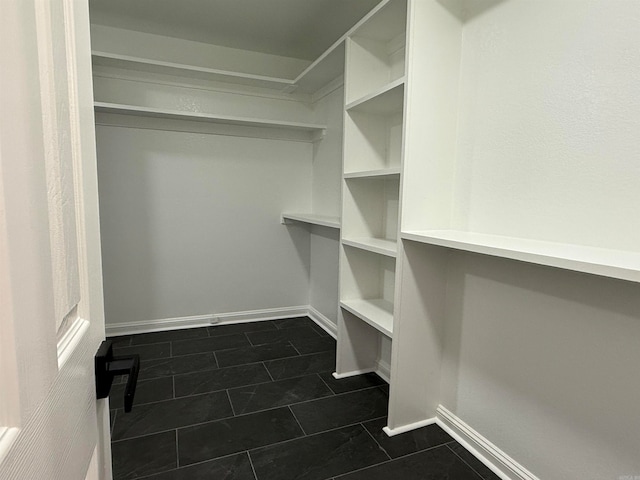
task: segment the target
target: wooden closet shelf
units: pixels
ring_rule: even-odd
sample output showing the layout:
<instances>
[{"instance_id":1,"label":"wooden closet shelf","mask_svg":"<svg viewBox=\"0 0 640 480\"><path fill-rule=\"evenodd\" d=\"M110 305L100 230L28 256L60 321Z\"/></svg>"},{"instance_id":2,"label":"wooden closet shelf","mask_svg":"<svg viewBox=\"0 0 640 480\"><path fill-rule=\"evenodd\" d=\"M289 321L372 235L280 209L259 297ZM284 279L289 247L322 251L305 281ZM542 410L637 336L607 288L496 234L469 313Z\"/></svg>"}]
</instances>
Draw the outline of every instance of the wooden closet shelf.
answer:
<instances>
[{"instance_id":1,"label":"wooden closet shelf","mask_svg":"<svg viewBox=\"0 0 640 480\"><path fill-rule=\"evenodd\" d=\"M392 338L393 332L393 303L382 299L352 299L350 300L344 300L340 302L341 307L348 311L388 337Z\"/></svg>"},{"instance_id":2,"label":"wooden closet shelf","mask_svg":"<svg viewBox=\"0 0 640 480\"><path fill-rule=\"evenodd\" d=\"M320 215L309 213L283 213L281 223L285 224L289 224L293 222L299 222L314 225L316 225L339 229L340 227L340 217Z\"/></svg>"},{"instance_id":3,"label":"wooden closet shelf","mask_svg":"<svg viewBox=\"0 0 640 480\"><path fill-rule=\"evenodd\" d=\"M521 238L452 230L428 230L424 231L403 231L401 237L408 240L455 249L494 256L608 277L636 282L640 282L640 252L606 249L572 244L558 243Z\"/></svg>"}]
</instances>

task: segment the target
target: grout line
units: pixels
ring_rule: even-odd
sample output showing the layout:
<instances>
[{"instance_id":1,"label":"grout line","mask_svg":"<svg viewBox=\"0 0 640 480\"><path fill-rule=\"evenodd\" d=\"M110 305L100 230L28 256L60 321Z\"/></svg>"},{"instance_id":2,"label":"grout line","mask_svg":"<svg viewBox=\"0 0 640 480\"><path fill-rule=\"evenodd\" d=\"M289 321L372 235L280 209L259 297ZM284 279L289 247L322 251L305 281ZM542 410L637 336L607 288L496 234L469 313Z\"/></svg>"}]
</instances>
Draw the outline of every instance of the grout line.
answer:
<instances>
[{"instance_id":1,"label":"grout line","mask_svg":"<svg viewBox=\"0 0 640 480\"><path fill-rule=\"evenodd\" d=\"M324 384L328 387L330 391L332 391L334 395L338 395L336 393L326 381L321 377L320 373L316 373L316 374Z\"/></svg>"},{"instance_id":2,"label":"grout line","mask_svg":"<svg viewBox=\"0 0 640 480\"><path fill-rule=\"evenodd\" d=\"M445 446L457 457L466 465L476 474L481 478L479 479L484 479L484 477L471 465L463 458L454 451L449 445L449 444L454 443L459 443L454 440L454 441L446 443Z\"/></svg>"},{"instance_id":3,"label":"grout line","mask_svg":"<svg viewBox=\"0 0 640 480\"><path fill-rule=\"evenodd\" d=\"M171 340L169 343L169 356L170 358L173 357L173 343Z\"/></svg>"},{"instance_id":4,"label":"grout line","mask_svg":"<svg viewBox=\"0 0 640 480\"><path fill-rule=\"evenodd\" d=\"M291 408L291 405L287 406L293 417L303 433L304 437L308 436L306 432L302 426L300 422Z\"/></svg>"},{"instance_id":5,"label":"grout line","mask_svg":"<svg viewBox=\"0 0 640 480\"><path fill-rule=\"evenodd\" d=\"M172 394L173 394L172 398L175 399L177 398L176 395L175 379L175 375L174 375L170 378L172 378Z\"/></svg>"},{"instance_id":6,"label":"grout line","mask_svg":"<svg viewBox=\"0 0 640 480\"><path fill-rule=\"evenodd\" d=\"M250 452L247 449L246 453L249 459L249 460L255 480L259 479L258 478L257 474L254 467L253 462L251 458Z\"/></svg>"},{"instance_id":7,"label":"grout line","mask_svg":"<svg viewBox=\"0 0 640 480\"><path fill-rule=\"evenodd\" d=\"M265 362L263 360L262 364L267 372L272 381L276 382L275 381L275 380L271 374Z\"/></svg>"},{"instance_id":8,"label":"grout line","mask_svg":"<svg viewBox=\"0 0 640 480\"><path fill-rule=\"evenodd\" d=\"M226 389L225 391L232 411L234 418L236 415L235 410L230 396L229 389Z\"/></svg>"},{"instance_id":9,"label":"grout line","mask_svg":"<svg viewBox=\"0 0 640 480\"><path fill-rule=\"evenodd\" d=\"M387 456L391 461L392 459L392 458L386 450L377 440L366 427L363 423L359 424L362 426L365 431L373 440L379 447Z\"/></svg>"},{"instance_id":10,"label":"grout line","mask_svg":"<svg viewBox=\"0 0 640 480\"><path fill-rule=\"evenodd\" d=\"M295 351L297 352L298 356L302 356L300 352L291 341L287 342L292 346Z\"/></svg>"},{"instance_id":11,"label":"grout line","mask_svg":"<svg viewBox=\"0 0 640 480\"><path fill-rule=\"evenodd\" d=\"M212 352L214 360L215 360L216 368L217 369L219 370L220 368L219 362L217 358L216 351Z\"/></svg>"},{"instance_id":12,"label":"grout line","mask_svg":"<svg viewBox=\"0 0 640 480\"><path fill-rule=\"evenodd\" d=\"M118 409L114 409L113 411L114 413L113 424L110 429L110 436L113 437L113 434L115 429L115 425L117 417Z\"/></svg>"},{"instance_id":13,"label":"grout line","mask_svg":"<svg viewBox=\"0 0 640 480\"><path fill-rule=\"evenodd\" d=\"M258 346L259 345L254 345L253 343L247 334L252 332L243 332L243 334L249 343L252 347Z\"/></svg>"},{"instance_id":14,"label":"grout line","mask_svg":"<svg viewBox=\"0 0 640 480\"><path fill-rule=\"evenodd\" d=\"M178 441L178 431L176 427L175 431L176 449L176 464L177 468L180 468L179 452Z\"/></svg>"}]
</instances>

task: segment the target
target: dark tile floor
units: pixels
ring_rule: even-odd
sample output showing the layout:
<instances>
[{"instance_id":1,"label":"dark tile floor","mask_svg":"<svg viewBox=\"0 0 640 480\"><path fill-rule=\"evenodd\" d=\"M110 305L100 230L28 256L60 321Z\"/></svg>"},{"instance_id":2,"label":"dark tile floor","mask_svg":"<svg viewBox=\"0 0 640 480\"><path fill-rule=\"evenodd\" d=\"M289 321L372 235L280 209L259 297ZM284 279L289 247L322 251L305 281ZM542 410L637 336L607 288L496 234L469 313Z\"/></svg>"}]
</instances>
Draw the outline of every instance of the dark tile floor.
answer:
<instances>
[{"instance_id":1,"label":"dark tile floor","mask_svg":"<svg viewBox=\"0 0 640 480\"><path fill-rule=\"evenodd\" d=\"M141 367L133 412L125 414L123 408L124 377L117 379L110 396L114 479L183 480L306 480L413 479L494 480L498 478L440 428L434 425L390 438L381 431L386 424L388 385L373 373L336 381L332 376L335 363L335 341L312 321L305 317L299 318L146 334L113 338L116 354L138 353L141 357Z\"/></svg>"}]
</instances>

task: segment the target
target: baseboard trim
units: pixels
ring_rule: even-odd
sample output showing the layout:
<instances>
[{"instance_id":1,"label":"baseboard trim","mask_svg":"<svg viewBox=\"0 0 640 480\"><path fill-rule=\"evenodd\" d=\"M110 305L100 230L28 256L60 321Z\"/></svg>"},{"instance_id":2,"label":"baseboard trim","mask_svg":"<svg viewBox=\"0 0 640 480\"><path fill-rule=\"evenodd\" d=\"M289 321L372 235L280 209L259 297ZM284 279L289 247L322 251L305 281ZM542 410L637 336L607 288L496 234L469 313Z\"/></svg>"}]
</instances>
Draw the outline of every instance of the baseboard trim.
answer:
<instances>
[{"instance_id":1,"label":"baseboard trim","mask_svg":"<svg viewBox=\"0 0 640 480\"><path fill-rule=\"evenodd\" d=\"M467 449L472 454L498 476L504 480L539 480L538 478L459 418L443 406L439 405L436 412L436 423Z\"/></svg>"},{"instance_id":2,"label":"baseboard trim","mask_svg":"<svg viewBox=\"0 0 640 480\"><path fill-rule=\"evenodd\" d=\"M213 324L229 324L269 320L285 318L293 318L301 316L307 316L309 311L309 306L305 305L303 306L297 306L255 310L250 311L232 312L217 314L213 316L214 318Z\"/></svg>"},{"instance_id":3,"label":"baseboard trim","mask_svg":"<svg viewBox=\"0 0 640 480\"><path fill-rule=\"evenodd\" d=\"M423 420L399 427L391 429L387 426L383 427L383 431L390 437L404 433L436 423L436 417L431 418Z\"/></svg>"},{"instance_id":4,"label":"baseboard trim","mask_svg":"<svg viewBox=\"0 0 640 480\"><path fill-rule=\"evenodd\" d=\"M333 372L332 375L335 379L341 379L359 375L375 372L377 370L373 368L369 368L371 369L365 369L348 372L343 373L339 374L337 372Z\"/></svg>"},{"instance_id":5,"label":"baseboard trim","mask_svg":"<svg viewBox=\"0 0 640 480\"><path fill-rule=\"evenodd\" d=\"M168 318L106 325L106 336L111 337L161 331L175 330L225 324L232 324L257 321L263 321L284 318L293 318L299 316L308 316L309 306L288 307L218 314L213 314Z\"/></svg>"},{"instance_id":6,"label":"baseboard trim","mask_svg":"<svg viewBox=\"0 0 640 480\"><path fill-rule=\"evenodd\" d=\"M378 362L377 367L375 371L375 373L379 376L389 384L390 384L390 364L385 361L381 359Z\"/></svg>"},{"instance_id":7,"label":"baseboard trim","mask_svg":"<svg viewBox=\"0 0 640 480\"><path fill-rule=\"evenodd\" d=\"M319 326L330 335L335 339L337 339L337 325L324 315L312 306L309 306L307 312L308 316Z\"/></svg>"}]
</instances>

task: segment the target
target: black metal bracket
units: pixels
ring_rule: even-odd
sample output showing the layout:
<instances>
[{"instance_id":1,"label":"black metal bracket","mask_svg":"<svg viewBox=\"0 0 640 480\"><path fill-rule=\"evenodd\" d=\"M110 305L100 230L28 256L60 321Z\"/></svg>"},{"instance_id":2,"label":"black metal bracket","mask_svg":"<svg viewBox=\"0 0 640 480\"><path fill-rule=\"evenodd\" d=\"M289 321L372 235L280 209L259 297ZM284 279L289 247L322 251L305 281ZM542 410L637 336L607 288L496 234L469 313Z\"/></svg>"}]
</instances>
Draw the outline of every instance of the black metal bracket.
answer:
<instances>
[{"instance_id":1,"label":"black metal bracket","mask_svg":"<svg viewBox=\"0 0 640 480\"><path fill-rule=\"evenodd\" d=\"M140 360L139 355L121 356L114 356L112 341L106 340L101 343L95 358L95 370L96 392L98 399L105 398L109 395L115 374L116 375L128 374L128 378L124 394L124 411L129 413L132 409L140 366Z\"/></svg>"}]
</instances>

